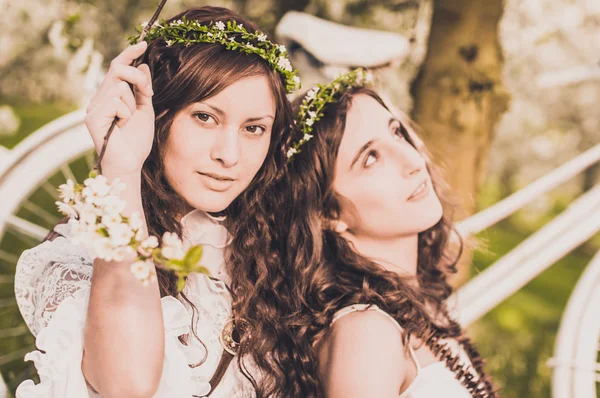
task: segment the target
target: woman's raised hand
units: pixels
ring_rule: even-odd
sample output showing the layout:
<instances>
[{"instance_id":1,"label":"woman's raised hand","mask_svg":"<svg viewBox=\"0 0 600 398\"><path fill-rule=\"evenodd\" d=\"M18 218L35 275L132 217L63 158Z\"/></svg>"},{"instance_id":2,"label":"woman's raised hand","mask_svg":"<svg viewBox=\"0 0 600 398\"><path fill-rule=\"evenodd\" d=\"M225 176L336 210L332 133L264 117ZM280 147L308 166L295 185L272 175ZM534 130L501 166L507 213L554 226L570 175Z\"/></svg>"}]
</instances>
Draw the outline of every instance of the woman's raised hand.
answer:
<instances>
[{"instance_id":1,"label":"woman's raised hand","mask_svg":"<svg viewBox=\"0 0 600 398\"><path fill-rule=\"evenodd\" d=\"M139 173L151 150L153 141L155 116L152 104L152 81L149 67L145 63L137 67L130 66L134 60L143 54L147 47L147 43L143 41L135 45L128 47L111 62L110 67L97 93L91 100L86 112L85 122L94 143L97 153L101 151L104 139L115 117L118 117L118 121L110 138L101 164L103 173L118 176Z\"/></svg>"}]
</instances>

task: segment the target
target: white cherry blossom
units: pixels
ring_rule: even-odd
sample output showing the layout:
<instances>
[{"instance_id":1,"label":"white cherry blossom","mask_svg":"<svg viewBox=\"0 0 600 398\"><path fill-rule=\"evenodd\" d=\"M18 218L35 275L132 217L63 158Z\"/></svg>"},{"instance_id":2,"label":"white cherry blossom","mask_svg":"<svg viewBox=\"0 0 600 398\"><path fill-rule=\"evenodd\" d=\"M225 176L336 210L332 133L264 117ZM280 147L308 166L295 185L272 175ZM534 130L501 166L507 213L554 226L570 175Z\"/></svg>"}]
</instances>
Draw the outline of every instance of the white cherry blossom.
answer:
<instances>
[{"instance_id":1,"label":"white cherry blossom","mask_svg":"<svg viewBox=\"0 0 600 398\"><path fill-rule=\"evenodd\" d=\"M170 232L166 232L163 236L162 245L162 253L165 258L170 259L180 259L184 257L185 253L183 250L183 245L181 241L178 236L174 233Z\"/></svg>"},{"instance_id":2,"label":"white cherry blossom","mask_svg":"<svg viewBox=\"0 0 600 398\"><path fill-rule=\"evenodd\" d=\"M137 261L132 264L130 268L135 277L139 280L142 281L148 280L150 277L152 269L155 266L151 262L145 261Z\"/></svg>"},{"instance_id":3,"label":"white cherry blossom","mask_svg":"<svg viewBox=\"0 0 600 398\"><path fill-rule=\"evenodd\" d=\"M56 202L55 202L60 212L69 217L77 217L78 214L76 210L69 204L64 202L58 201Z\"/></svg>"},{"instance_id":4,"label":"white cherry blossom","mask_svg":"<svg viewBox=\"0 0 600 398\"><path fill-rule=\"evenodd\" d=\"M134 235L134 233L129 225L125 224L116 224L108 228L110 240L115 247L128 245L130 243L131 239Z\"/></svg>"},{"instance_id":5,"label":"white cherry blossom","mask_svg":"<svg viewBox=\"0 0 600 398\"><path fill-rule=\"evenodd\" d=\"M64 203L68 203L75 198L75 194L74 190L75 184L70 178L65 184L61 184L58 189L59 189L59 194Z\"/></svg>"}]
</instances>

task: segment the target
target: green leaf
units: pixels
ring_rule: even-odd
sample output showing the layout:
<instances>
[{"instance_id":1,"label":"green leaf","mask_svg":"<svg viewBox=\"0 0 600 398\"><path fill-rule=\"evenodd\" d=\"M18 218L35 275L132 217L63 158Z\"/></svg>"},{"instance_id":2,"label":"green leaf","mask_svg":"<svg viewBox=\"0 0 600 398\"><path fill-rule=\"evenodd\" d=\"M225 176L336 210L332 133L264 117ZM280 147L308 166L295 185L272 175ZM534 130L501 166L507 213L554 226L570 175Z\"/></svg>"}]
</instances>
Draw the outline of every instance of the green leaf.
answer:
<instances>
[{"instance_id":1,"label":"green leaf","mask_svg":"<svg viewBox=\"0 0 600 398\"><path fill-rule=\"evenodd\" d=\"M188 269L197 265L201 259L203 254L203 247L200 245L196 245L189 249L184 259L184 262Z\"/></svg>"},{"instance_id":2,"label":"green leaf","mask_svg":"<svg viewBox=\"0 0 600 398\"><path fill-rule=\"evenodd\" d=\"M202 266L199 266L194 269L194 272L205 274L210 276L211 273L210 272L206 267Z\"/></svg>"},{"instance_id":3,"label":"green leaf","mask_svg":"<svg viewBox=\"0 0 600 398\"><path fill-rule=\"evenodd\" d=\"M185 264L183 260L182 260L171 259L166 262L166 267L172 270L179 271L181 271L185 269L185 267L184 269Z\"/></svg>"},{"instance_id":4,"label":"green leaf","mask_svg":"<svg viewBox=\"0 0 600 398\"><path fill-rule=\"evenodd\" d=\"M155 248L152 253L152 257L154 261L160 264L164 263L165 259L164 258L161 254L161 252L159 248Z\"/></svg>"},{"instance_id":5,"label":"green leaf","mask_svg":"<svg viewBox=\"0 0 600 398\"><path fill-rule=\"evenodd\" d=\"M185 286L185 280L183 275L179 275L179 277L177 283L177 291L180 292L182 291Z\"/></svg>"}]
</instances>

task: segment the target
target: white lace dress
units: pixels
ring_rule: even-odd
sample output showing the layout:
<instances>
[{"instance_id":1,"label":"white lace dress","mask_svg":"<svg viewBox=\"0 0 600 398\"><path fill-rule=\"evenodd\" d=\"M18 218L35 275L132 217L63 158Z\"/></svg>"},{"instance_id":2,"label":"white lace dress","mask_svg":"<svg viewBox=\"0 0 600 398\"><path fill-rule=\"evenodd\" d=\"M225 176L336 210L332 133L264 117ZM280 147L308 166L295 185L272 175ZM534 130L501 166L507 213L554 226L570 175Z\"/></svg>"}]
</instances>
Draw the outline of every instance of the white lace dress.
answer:
<instances>
[{"instance_id":1,"label":"white lace dress","mask_svg":"<svg viewBox=\"0 0 600 398\"><path fill-rule=\"evenodd\" d=\"M51 242L45 242L23 253L18 262L15 277L15 293L20 311L31 331L36 337L37 350L27 354L24 359L33 361L40 377L40 383L36 384L30 379L20 384L16 394L17 398L67 398L100 397L86 383L81 368L83 349L83 331L86 318L92 272L92 258L82 249L69 243L68 239L59 237ZM165 329L165 354L163 372L155 398L188 398L205 396L210 390L209 381L217 367L223 351L219 337L231 314L231 297L223 281L229 282L223 266L223 250L227 244L228 234L224 227L201 211L196 210L185 216L182 221L185 244L204 244L203 263L219 281L215 281L202 274L194 274L189 277L184 292L200 312L195 330L200 340L193 338L187 347L179 341L178 336L189 333L191 328L192 310L174 297L161 298ZM234 360L229 366L224 376L210 397L219 398L255 397L254 390ZM68 224L61 224L54 229L67 238L70 233ZM206 355L206 359L200 366L192 368L187 364L198 364Z\"/></svg>"}]
</instances>

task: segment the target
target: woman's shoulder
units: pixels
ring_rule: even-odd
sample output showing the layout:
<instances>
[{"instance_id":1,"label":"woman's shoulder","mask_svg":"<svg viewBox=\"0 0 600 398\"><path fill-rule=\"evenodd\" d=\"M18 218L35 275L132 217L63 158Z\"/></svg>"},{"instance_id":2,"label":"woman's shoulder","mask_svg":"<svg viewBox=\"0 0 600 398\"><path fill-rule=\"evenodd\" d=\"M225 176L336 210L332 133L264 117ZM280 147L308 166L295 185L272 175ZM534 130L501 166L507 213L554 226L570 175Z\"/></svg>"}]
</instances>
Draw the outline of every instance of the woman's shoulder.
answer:
<instances>
[{"instance_id":1,"label":"woman's shoulder","mask_svg":"<svg viewBox=\"0 0 600 398\"><path fill-rule=\"evenodd\" d=\"M402 339L402 331L398 324L386 313L376 306L360 306L348 309L344 308L336 313L329 332L318 347L320 368L326 387L344 385L348 393L359 388L372 396L385 395L390 391L398 394L406 369L405 351ZM357 380L350 384L348 380Z\"/></svg>"},{"instance_id":2,"label":"woman's shoulder","mask_svg":"<svg viewBox=\"0 0 600 398\"><path fill-rule=\"evenodd\" d=\"M15 275L15 288L22 286L36 286L36 283L52 274L60 273L61 274L66 273L66 277L73 278L76 274L80 276L76 279L87 279L91 278L93 260L86 250L82 247L74 244L67 238L70 233L68 224L61 224L54 229L61 235L52 240L45 241L23 252L19 258L16 266Z\"/></svg>"},{"instance_id":3,"label":"woman's shoulder","mask_svg":"<svg viewBox=\"0 0 600 398\"><path fill-rule=\"evenodd\" d=\"M402 341L402 329L395 319L375 305L363 304L357 304L340 309L336 312L332 321L329 336L329 340L344 343L348 340L359 341L363 344L376 346L380 344L384 341L390 348L398 344L395 343Z\"/></svg>"},{"instance_id":4,"label":"woman's shoulder","mask_svg":"<svg viewBox=\"0 0 600 398\"><path fill-rule=\"evenodd\" d=\"M345 307L337 311L334 316L329 331L319 346L319 350L327 355L332 359L336 359L343 362L344 358L350 359L350 362L354 362L357 357L365 360L380 358L384 351L388 353L392 352L397 354L403 351L402 330L398 323L388 314L375 305L358 304ZM401 355L394 355L393 358L403 357Z\"/></svg>"},{"instance_id":5,"label":"woman's shoulder","mask_svg":"<svg viewBox=\"0 0 600 398\"><path fill-rule=\"evenodd\" d=\"M402 328L394 318L375 304L354 304L342 308L336 311L332 319L331 325L332 327L337 323L351 324L354 323L366 322L385 325L384 328L389 328L393 326L397 331L402 332Z\"/></svg>"}]
</instances>

